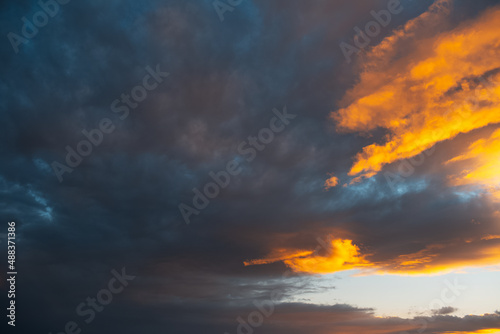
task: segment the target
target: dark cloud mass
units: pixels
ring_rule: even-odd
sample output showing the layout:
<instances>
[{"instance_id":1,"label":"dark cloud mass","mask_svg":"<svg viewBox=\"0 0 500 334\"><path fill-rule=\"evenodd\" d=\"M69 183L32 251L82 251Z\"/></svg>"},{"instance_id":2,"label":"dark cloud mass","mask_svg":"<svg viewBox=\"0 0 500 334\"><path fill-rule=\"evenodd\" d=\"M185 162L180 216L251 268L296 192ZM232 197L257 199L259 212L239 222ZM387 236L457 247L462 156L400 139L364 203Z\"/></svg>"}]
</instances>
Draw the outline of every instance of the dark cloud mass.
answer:
<instances>
[{"instance_id":1,"label":"dark cloud mass","mask_svg":"<svg viewBox=\"0 0 500 334\"><path fill-rule=\"evenodd\" d=\"M251 314L261 307L264 318L254 333L417 333L425 323L425 333L477 332L500 327L500 315L492 309L491 314L456 316L454 307L444 307L429 315L409 319L377 316L371 305L325 304L293 299L296 295L335 289L336 280L329 288L319 285L315 275L356 268L372 273L434 273L443 269L499 265L500 203L486 183L449 182L464 175L463 163L445 163L457 157L477 158L477 173L493 168L480 158L495 151L499 89L496 85L495 96L482 99L478 110L493 109L489 122L430 141L433 151L406 176L401 176L401 162L425 150L424 146L376 163L376 171L353 183L351 169L361 158L372 159L365 147L385 145L395 135L411 133L413 128L395 129L393 121L400 104L365 111L354 102L381 93L375 89L395 85L388 76L404 75L408 65L429 60L433 44L480 26L486 12L493 25L499 1L401 1L402 11L348 63L339 43L353 43L354 26L362 27L373 18L369 11L386 9L389 1L357 1L245 0L225 11L221 22L213 0L73 1L58 6L57 13L31 38L13 48L7 34L22 35L23 17L30 19L41 9L37 1L1 1L0 24L2 34L0 92L0 191L2 247L6 246L6 221L16 221L17 263L17 325L7 333L59 333L69 321L75 321L85 333L245 333ZM462 58L473 63L477 52L489 65L468 68L439 101L465 99L466 82L477 82L484 73L498 77L494 67L500 45L496 35L483 33L484 45ZM95 297L123 267L134 278L87 324L76 308L89 297ZM57 177L54 162L67 166L68 147L76 152L87 131L101 128L105 118L114 126L81 162ZM204 209L193 204L194 188L201 190L232 161L241 169ZM252 150L250 136L258 136L284 110L293 116L282 130L272 132L272 141ZM430 120L422 109L410 109L413 96L400 86L408 111L396 120L424 128ZM123 95L135 95L146 82L157 84L138 105L124 103ZM1 258L1 295L7 295L7 265ZM182 202L195 212L187 225L179 206ZM339 242L318 248L318 238ZM160 78L150 74L157 70L170 73ZM381 51L390 53L391 58L377 59ZM446 16L436 6L446 4ZM244 265L259 259L263 265ZM426 27L428 18L440 20Z\"/></svg>"}]
</instances>

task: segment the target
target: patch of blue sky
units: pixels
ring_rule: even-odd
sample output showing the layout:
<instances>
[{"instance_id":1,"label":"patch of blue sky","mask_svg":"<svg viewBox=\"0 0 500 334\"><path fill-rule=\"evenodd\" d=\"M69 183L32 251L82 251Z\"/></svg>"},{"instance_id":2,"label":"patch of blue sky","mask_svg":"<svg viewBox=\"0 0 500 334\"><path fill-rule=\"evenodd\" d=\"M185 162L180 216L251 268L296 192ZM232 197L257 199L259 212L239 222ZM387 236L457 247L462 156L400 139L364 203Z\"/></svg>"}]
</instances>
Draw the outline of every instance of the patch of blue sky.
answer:
<instances>
[{"instance_id":1,"label":"patch of blue sky","mask_svg":"<svg viewBox=\"0 0 500 334\"><path fill-rule=\"evenodd\" d=\"M441 305L435 300L440 300L444 290L450 301L444 305L458 309L452 314L457 316L490 314L498 310L498 301L500 297L500 289L492 289L497 283L500 278L500 269L484 268L473 268L440 275L424 276L376 275L361 276L359 270L350 270L316 277L310 284L308 292L302 293L298 291L289 301L308 300L309 303L326 305L347 304L363 308L374 308L376 316L396 316L404 318L411 318L418 315L431 316L435 305ZM450 286L461 286L456 295L451 292ZM324 290L330 284L332 288ZM476 302L481 299L481 303Z\"/></svg>"},{"instance_id":2,"label":"patch of blue sky","mask_svg":"<svg viewBox=\"0 0 500 334\"><path fill-rule=\"evenodd\" d=\"M321 203L327 211L332 211L349 208L357 205L364 201L369 200L373 203L390 199L395 199L411 193L419 193L425 190L429 185L429 181L425 179L406 179L392 187L381 187L381 182L385 182L383 178L379 178L373 177L352 185L348 185L345 187L338 185L341 196L336 196L328 199L326 203Z\"/></svg>"}]
</instances>

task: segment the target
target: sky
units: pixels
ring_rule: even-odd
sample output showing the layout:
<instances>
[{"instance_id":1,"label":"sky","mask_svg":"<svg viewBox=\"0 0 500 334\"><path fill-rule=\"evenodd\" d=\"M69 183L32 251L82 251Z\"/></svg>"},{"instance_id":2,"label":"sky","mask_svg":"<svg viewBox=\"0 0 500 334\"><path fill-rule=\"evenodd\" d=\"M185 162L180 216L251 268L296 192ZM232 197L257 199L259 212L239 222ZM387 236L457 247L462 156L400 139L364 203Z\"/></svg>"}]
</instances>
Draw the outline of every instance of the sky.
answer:
<instances>
[{"instance_id":1,"label":"sky","mask_svg":"<svg viewBox=\"0 0 500 334\"><path fill-rule=\"evenodd\" d=\"M0 282L4 311L15 300L15 318L2 316L7 333L50 333L303 334L439 334L500 333L500 4L498 0L426 0L142 0L138 1L10 0L0 2L0 29L4 38L0 52L0 204L2 256ZM9 295L13 288L8 259L9 240L15 240L15 296ZM8 234L14 222L15 239Z\"/></svg>"}]
</instances>

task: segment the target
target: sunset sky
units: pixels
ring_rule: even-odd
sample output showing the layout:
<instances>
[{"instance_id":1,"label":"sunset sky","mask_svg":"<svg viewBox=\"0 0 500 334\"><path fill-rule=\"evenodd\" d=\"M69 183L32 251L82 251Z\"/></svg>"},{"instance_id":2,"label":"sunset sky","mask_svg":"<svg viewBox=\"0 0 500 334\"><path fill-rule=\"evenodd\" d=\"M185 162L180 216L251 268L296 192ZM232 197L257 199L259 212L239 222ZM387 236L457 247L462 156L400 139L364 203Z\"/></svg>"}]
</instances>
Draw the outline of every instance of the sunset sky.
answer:
<instances>
[{"instance_id":1,"label":"sunset sky","mask_svg":"<svg viewBox=\"0 0 500 334\"><path fill-rule=\"evenodd\" d=\"M7 333L59 333L292 334L439 334L500 333L500 0L428 0L135 0L3 1L0 5L2 34L0 92L1 144L0 185L2 226L0 244L7 248L7 222L16 222L17 281L16 286L16 326L7 326ZM0 290L7 296L7 266L2 259ZM90 299L101 303L91 309Z\"/></svg>"}]
</instances>

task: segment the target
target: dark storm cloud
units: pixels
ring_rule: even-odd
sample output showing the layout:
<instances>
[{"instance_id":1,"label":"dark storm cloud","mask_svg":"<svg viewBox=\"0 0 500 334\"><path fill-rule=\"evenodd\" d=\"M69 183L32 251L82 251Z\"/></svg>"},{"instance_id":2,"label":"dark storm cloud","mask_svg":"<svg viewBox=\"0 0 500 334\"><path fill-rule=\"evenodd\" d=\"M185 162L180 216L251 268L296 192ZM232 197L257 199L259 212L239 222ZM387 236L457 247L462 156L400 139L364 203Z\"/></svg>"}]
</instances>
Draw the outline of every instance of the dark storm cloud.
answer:
<instances>
[{"instance_id":1,"label":"dark storm cloud","mask_svg":"<svg viewBox=\"0 0 500 334\"><path fill-rule=\"evenodd\" d=\"M19 259L25 269L19 280L20 312L33 320L33 329L57 331L75 316L75 306L105 286L112 270L124 267L139 278L91 324L95 331L160 333L166 329L179 333L232 331L237 317L252 312L251 301L265 299L270 289L278 287L290 293L314 288L305 281L295 285L280 277L286 269L281 263L262 267L243 267L243 261L260 257L278 245L315 249L317 238L337 229L348 231L382 259L422 249L428 244L485 233L490 226L493 209L478 198L464 202L440 181L428 178L425 187L414 186L434 163L430 160L405 182L407 189L396 194L383 177L349 189L338 187L325 192L324 183L332 171L344 182L354 154L368 139L348 134L338 135L326 118L343 94L356 80L342 54L338 43L353 38L353 27L368 22L370 10L383 9L387 1L363 1L355 7L348 1L319 1L313 5L304 1L249 1L237 7L221 23L210 1L72 1L65 5L16 55L5 34L21 31L23 15L29 18L40 9L35 1L5 2L0 6L2 35L0 92L1 152L0 178L3 219L18 222ZM273 109L286 107L298 117L261 152L189 226L184 224L177 204L191 201L193 189L209 181L209 171L218 171L238 155L237 145L269 124ZM344 326L355 328L360 318L369 325L408 328L404 320L378 320L367 311L345 306L280 305L275 324L263 327L264 332L302 332L292 320L295 314L319 333ZM59 183L50 164L54 161L64 163L67 144L73 148L84 138L82 131L95 129L103 118L111 118L116 127L88 157ZM112 102L142 82L148 67L158 65L171 74L123 121L110 108ZM411 4L392 24L391 29L424 11L430 1ZM450 324L466 320L447 318ZM473 218L482 224L469 224Z\"/></svg>"}]
</instances>

